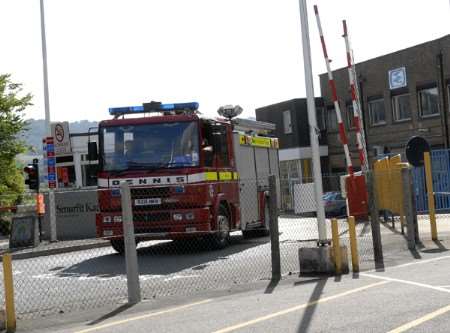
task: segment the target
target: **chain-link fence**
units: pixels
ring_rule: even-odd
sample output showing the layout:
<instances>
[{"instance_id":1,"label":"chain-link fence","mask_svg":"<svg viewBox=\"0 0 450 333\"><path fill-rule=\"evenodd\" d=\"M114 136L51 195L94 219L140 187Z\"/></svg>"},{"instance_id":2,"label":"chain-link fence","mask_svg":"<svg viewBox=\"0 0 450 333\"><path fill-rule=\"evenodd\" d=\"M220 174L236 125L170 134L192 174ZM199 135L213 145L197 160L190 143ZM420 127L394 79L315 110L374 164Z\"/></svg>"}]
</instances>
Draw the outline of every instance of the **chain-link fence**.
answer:
<instances>
[{"instance_id":1,"label":"chain-link fence","mask_svg":"<svg viewBox=\"0 0 450 333\"><path fill-rule=\"evenodd\" d=\"M273 192L266 181L239 178L239 182L228 181L181 185L160 185L131 187L131 201L137 247L139 275L142 299L151 299L175 295L191 295L209 290L223 290L237 285L260 280L270 280L272 275L268 201ZM55 207L58 242L47 242L45 236L38 248L13 250L13 270L18 318L33 318L50 314L91 308L124 301L127 297L127 275L124 254L122 200L120 188L56 193ZM299 247L317 247L318 231L315 213L313 183L295 183L291 185L293 194L292 211L281 211L278 221L282 274L299 274ZM334 184L324 196L327 236L331 238L330 218L337 218L342 243L350 250L346 202L340 190L340 175L328 175L323 183ZM367 216L357 219L356 230L361 270L375 268L371 225ZM50 220L46 215L42 221L43 234L48 236ZM278 206L282 205L282 197L278 195Z\"/></svg>"}]
</instances>

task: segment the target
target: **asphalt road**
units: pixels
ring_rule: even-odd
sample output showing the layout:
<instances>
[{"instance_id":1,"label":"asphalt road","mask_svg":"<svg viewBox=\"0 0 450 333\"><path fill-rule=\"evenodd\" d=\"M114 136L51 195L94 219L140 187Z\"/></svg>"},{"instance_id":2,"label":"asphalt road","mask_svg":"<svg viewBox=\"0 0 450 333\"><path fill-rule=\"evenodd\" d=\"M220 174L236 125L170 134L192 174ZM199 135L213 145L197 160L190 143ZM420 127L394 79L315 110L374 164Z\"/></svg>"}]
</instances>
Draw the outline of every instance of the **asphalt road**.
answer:
<instances>
[{"instance_id":1,"label":"asphalt road","mask_svg":"<svg viewBox=\"0 0 450 333\"><path fill-rule=\"evenodd\" d=\"M271 286L262 282L253 290L217 297L188 298L173 304L142 303L130 308L123 307L103 316L92 314L90 318L78 319L73 324L67 323L35 330L32 333L52 332L95 333L111 332L115 333L136 332L212 332L217 333L240 332L375 332L399 333L404 332L450 332L450 256L447 251L449 243L431 246L428 252L422 252L425 258L379 271L369 271L354 275L338 277L313 277L307 278L291 277Z\"/></svg>"},{"instance_id":2,"label":"asphalt road","mask_svg":"<svg viewBox=\"0 0 450 333\"><path fill-rule=\"evenodd\" d=\"M124 258L109 248L101 248L92 250L14 261L13 270L15 283L16 307L19 319L29 319L59 313L83 310L123 302L127 296ZM138 254L141 287L143 298L152 300L169 296L193 295L209 290L223 290L234 286L251 282L270 279L271 271L270 238L243 239L240 233L234 233L229 248L218 251L209 251L202 243L188 242L177 244L170 242L149 242L139 245ZM316 246L312 240L317 238L316 219L300 218L280 218L279 226L282 269L283 274L295 273L299 271L298 262L298 246ZM361 252L362 267L371 268L373 264L372 259L370 225L358 223L357 230ZM345 221L340 221L340 230L345 244L347 235Z\"/></svg>"}]
</instances>

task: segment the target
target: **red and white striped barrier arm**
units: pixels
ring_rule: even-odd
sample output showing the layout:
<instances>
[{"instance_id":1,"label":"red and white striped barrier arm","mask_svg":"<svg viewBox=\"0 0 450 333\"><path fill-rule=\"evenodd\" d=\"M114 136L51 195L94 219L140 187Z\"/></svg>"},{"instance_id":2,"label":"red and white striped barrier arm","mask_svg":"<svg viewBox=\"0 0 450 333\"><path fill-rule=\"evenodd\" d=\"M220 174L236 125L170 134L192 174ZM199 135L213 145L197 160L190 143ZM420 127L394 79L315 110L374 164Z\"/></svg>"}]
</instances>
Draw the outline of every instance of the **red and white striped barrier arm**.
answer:
<instances>
[{"instance_id":1,"label":"red and white striped barrier arm","mask_svg":"<svg viewBox=\"0 0 450 333\"><path fill-rule=\"evenodd\" d=\"M368 166L367 155L365 147L365 142L362 127L362 122L360 117L361 111L361 107L359 102L359 98L356 85L356 79L354 75L353 64L348 33L347 25L345 20L343 20L343 28L344 32L343 36L345 40L346 48L347 64L349 77L349 81L351 92L353 111L353 121L356 131L357 146L362 170L364 171L368 171Z\"/></svg>"},{"instance_id":2,"label":"red and white striped barrier arm","mask_svg":"<svg viewBox=\"0 0 450 333\"><path fill-rule=\"evenodd\" d=\"M322 29L317 5L314 5L314 10L321 41L323 53L327 69L330 89L332 94L332 98L337 118L339 130L339 137L344 149L347 167L349 175L353 176L353 168L350 153L348 146L348 140L345 129L342 119L340 108L337 95L335 82L333 78L325 42Z\"/></svg>"}]
</instances>

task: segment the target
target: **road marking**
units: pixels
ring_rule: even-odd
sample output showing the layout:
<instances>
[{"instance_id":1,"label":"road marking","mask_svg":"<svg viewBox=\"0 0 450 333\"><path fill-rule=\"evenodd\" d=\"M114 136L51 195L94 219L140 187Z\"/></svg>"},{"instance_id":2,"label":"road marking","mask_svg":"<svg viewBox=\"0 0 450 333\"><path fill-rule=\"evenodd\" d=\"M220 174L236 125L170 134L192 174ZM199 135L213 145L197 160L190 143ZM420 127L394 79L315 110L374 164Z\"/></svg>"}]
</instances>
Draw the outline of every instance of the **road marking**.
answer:
<instances>
[{"instance_id":1,"label":"road marking","mask_svg":"<svg viewBox=\"0 0 450 333\"><path fill-rule=\"evenodd\" d=\"M442 287L416 282L408 280L399 279L381 276L365 273L360 273L361 276L378 279L390 282L396 282L415 286L419 286L419 287L431 289L443 292L450 293L450 290Z\"/></svg>"},{"instance_id":2,"label":"road marking","mask_svg":"<svg viewBox=\"0 0 450 333\"><path fill-rule=\"evenodd\" d=\"M256 324L260 322L264 321L280 316L302 309L310 307L317 304L326 302L362 291L389 283L389 281L383 281L376 283L370 284L365 286L353 289L336 295L323 298L296 306L277 312L248 321L218 330L212 333L224 333L233 331L238 329Z\"/></svg>"},{"instance_id":3,"label":"road marking","mask_svg":"<svg viewBox=\"0 0 450 333\"><path fill-rule=\"evenodd\" d=\"M177 307L171 308L164 310L143 315L129 318L108 323L79 331L73 333L85 333L92 332L108 328L135 321L148 318L157 316L182 310L199 305L211 302L211 299L207 299L198 302L192 303Z\"/></svg>"},{"instance_id":4,"label":"road marking","mask_svg":"<svg viewBox=\"0 0 450 333\"><path fill-rule=\"evenodd\" d=\"M397 265L388 267L386 269L400 268L417 265L424 264L432 262L437 261L448 259L450 259L450 256L442 256L440 257L428 259L421 259L420 261L416 261L404 264ZM377 269L373 269L368 271L366 272L377 272Z\"/></svg>"},{"instance_id":5,"label":"road marking","mask_svg":"<svg viewBox=\"0 0 450 333\"><path fill-rule=\"evenodd\" d=\"M436 317L446 313L450 311L450 305L448 305L428 314L422 317L410 322L403 325L388 332L389 333L399 333L404 332L410 329L420 325L435 318Z\"/></svg>"}]
</instances>

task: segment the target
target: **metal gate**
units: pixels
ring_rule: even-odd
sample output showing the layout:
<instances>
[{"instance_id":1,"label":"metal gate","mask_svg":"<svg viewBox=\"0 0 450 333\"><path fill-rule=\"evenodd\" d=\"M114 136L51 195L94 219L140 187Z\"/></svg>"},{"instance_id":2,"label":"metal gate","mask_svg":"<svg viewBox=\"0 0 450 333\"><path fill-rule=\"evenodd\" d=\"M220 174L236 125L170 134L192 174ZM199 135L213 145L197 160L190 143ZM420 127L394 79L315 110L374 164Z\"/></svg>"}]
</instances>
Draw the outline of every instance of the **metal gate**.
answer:
<instances>
[{"instance_id":1,"label":"metal gate","mask_svg":"<svg viewBox=\"0 0 450 333\"><path fill-rule=\"evenodd\" d=\"M433 184L433 188L435 193L435 202L437 210L450 210L450 150L446 149L436 150L431 151ZM424 167L415 167L413 170L413 175L414 191L415 195L417 212L428 212L428 206L425 173Z\"/></svg>"}]
</instances>

